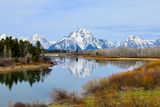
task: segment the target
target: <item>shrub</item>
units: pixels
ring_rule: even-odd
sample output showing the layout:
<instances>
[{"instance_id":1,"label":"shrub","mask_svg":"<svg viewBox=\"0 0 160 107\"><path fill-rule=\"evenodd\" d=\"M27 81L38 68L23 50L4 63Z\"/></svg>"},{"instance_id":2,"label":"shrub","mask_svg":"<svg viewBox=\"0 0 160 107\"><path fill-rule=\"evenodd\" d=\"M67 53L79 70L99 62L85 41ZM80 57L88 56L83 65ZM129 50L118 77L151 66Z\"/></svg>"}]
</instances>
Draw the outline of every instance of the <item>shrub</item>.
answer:
<instances>
[{"instance_id":1,"label":"shrub","mask_svg":"<svg viewBox=\"0 0 160 107\"><path fill-rule=\"evenodd\" d=\"M58 104L62 104L66 105L73 104L83 104L84 102L77 94L76 92L69 92L65 90L61 89L54 88L52 94L51 92L51 96L50 96L52 101L53 101L55 105Z\"/></svg>"},{"instance_id":2,"label":"shrub","mask_svg":"<svg viewBox=\"0 0 160 107\"><path fill-rule=\"evenodd\" d=\"M32 56L32 61L35 62L39 62L39 55L34 55L36 56Z\"/></svg>"},{"instance_id":3,"label":"shrub","mask_svg":"<svg viewBox=\"0 0 160 107\"><path fill-rule=\"evenodd\" d=\"M98 51L97 53L96 51L96 55L99 55Z\"/></svg>"},{"instance_id":4,"label":"shrub","mask_svg":"<svg viewBox=\"0 0 160 107\"><path fill-rule=\"evenodd\" d=\"M42 104L36 103L31 104L27 103L27 104L20 102L16 102L18 103L15 103L13 107L48 107L47 105L40 103Z\"/></svg>"},{"instance_id":5,"label":"shrub","mask_svg":"<svg viewBox=\"0 0 160 107\"><path fill-rule=\"evenodd\" d=\"M16 63L20 62L19 61L18 57L14 57L14 62Z\"/></svg>"}]
</instances>

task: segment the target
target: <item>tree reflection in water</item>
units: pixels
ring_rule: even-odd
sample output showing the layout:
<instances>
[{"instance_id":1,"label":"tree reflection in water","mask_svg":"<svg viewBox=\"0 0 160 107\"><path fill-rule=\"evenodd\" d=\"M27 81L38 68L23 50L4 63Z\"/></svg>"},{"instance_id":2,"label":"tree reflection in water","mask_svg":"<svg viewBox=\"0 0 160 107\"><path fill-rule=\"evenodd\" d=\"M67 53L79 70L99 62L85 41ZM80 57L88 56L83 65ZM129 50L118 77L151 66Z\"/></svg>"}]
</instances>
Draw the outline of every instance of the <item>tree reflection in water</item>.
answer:
<instances>
[{"instance_id":1,"label":"tree reflection in water","mask_svg":"<svg viewBox=\"0 0 160 107\"><path fill-rule=\"evenodd\" d=\"M45 69L33 71L18 72L6 73L0 74L0 83L5 85L6 86L11 90L13 86L14 82L16 85L19 81L21 83L24 82L28 82L30 85L31 87L34 83L43 82L46 76L50 74L51 70L52 69L46 68L48 69Z\"/></svg>"},{"instance_id":2,"label":"tree reflection in water","mask_svg":"<svg viewBox=\"0 0 160 107\"><path fill-rule=\"evenodd\" d=\"M128 70L132 69L137 68L145 64L147 61L143 61L129 60L119 60L113 61L99 60L95 60L96 62L102 66L106 66L106 65L110 64L114 66L116 66L123 69L130 69Z\"/></svg>"}]
</instances>

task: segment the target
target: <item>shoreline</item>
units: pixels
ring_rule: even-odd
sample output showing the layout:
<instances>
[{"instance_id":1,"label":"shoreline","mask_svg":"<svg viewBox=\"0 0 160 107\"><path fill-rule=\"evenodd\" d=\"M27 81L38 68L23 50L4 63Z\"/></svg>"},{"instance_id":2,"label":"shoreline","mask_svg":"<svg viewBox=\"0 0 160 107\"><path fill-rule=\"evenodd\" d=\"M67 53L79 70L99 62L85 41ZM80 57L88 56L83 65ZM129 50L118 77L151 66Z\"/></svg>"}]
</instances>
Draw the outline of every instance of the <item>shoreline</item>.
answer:
<instances>
[{"instance_id":1,"label":"shoreline","mask_svg":"<svg viewBox=\"0 0 160 107\"><path fill-rule=\"evenodd\" d=\"M0 66L0 73L16 72L20 71L24 71L29 70L29 71L43 69L54 66L55 65L57 65L57 62L50 63L38 62L33 62L35 63L25 64L19 64L8 66L3 66L5 67Z\"/></svg>"},{"instance_id":2,"label":"shoreline","mask_svg":"<svg viewBox=\"0 0 160 107\"><path fill-rule=\"evenodd\" d=\"M160 58L148 57L115 57L103 56L99 56L85 55L80 55L83 57L89 59L102 60L114 61L119 60L134 60L132 61L137 60L138 60L141 61L139 60L144 61L153 61L160 60Z\"/></svg>"},{"instance_id":3,"label":"shoreline","mask_svg":"<svg viewBox=\"0 0 160 107\"><path fill-rule=\"evenodd\" d=\"M76 54L78 55L74 54L76 55L68 54L63 54L51 53L47 53L46 56L55 57L65 57L69 56L73 57L71 56L75 57L73 56L77 57L81 57L89 59L102 60L114 61L119 60L133 60L134 62L134 60L149 61L153 61L160 60L160 57L129 57L121 56L123 57L115 56L102 56L92 55L88 55Z\"/></svg>"}]
</instances>

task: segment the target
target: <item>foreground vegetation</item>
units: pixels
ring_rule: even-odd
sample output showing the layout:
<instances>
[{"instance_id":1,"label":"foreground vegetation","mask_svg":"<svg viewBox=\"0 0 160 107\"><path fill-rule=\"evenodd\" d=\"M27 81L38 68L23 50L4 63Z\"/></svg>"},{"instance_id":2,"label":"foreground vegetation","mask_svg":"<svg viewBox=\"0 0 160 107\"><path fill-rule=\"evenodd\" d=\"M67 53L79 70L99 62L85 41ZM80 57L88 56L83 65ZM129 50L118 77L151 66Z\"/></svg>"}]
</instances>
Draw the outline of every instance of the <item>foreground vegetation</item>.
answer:
<instances>
[{"instance_id":1,"label":"foreground vegetation","mask_svg":"<svg viewBox=\"0 0 160 107\"><path fill-rule=\"evenodd\" d=\"M138 68L134 70L113 75L107 78L104 78L96 80L91 80L83 86L83 90L82 95L84 97L80 97L74 92L67 92L66 90L58 89L54 89L52 94L51 95L51 96L53 103L50 104L51 107L66 106L77 106L100 107L126 107L130 106L135 107L156 107L160 106L160 87L159 89L160 83L160 61L156 61L148 63L140 68Z\"/></svg>"}]
</instances>

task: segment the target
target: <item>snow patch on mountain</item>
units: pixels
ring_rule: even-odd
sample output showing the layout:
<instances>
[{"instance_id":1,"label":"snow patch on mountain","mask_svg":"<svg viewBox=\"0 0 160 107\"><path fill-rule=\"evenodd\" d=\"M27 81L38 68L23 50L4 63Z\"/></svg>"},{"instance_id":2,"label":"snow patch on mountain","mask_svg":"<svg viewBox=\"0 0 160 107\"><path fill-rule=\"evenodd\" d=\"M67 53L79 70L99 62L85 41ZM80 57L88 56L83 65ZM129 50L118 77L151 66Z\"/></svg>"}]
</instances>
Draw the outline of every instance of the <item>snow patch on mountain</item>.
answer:
<instances>
[{"instance_id":1,"label":"snow patch on mountain","mask_svg":"<svg viewBox=\"0 0 160 107\"><path fill-rule=\"evenodd\" d=\"M27 38L28 37L23 36L19 38L19 40L26 41L30 40Z\"/></svg>"},{"instance_id":2,"label":"snow patch on mountain","mask_svg":"<svg viewBox=\"0 0 160 107\"><path fill-rule=\"evenodd\" d=\"M50 43L41 35L37 34L34 34L29 40L29 42L33 44L34 46L38 40L40 42L42 47L46 49L48 49L50 47Z\"/></svg>"},{"instance_id":3,"label":"snow patch on mountain","mask_svg":"<svg viewBox=\"0 0 160 107\"><path fill-rule=\"evenodd\" d=\"M56 41L51 41L49 42L51 46L52 45L56 43Z\"/></svg>"},{"instance_id":4,"label":"snow patch on mountain","mask_svg":"<svg viewBox=\"0 0 160 107\"><path fill-rule=\"evenodd\" d=\"M0 40L5 39L7 38L5 37L9 37L8 36L7 34L3 34L1 35L0 36Z\"/></svg>"}]
</instances>

